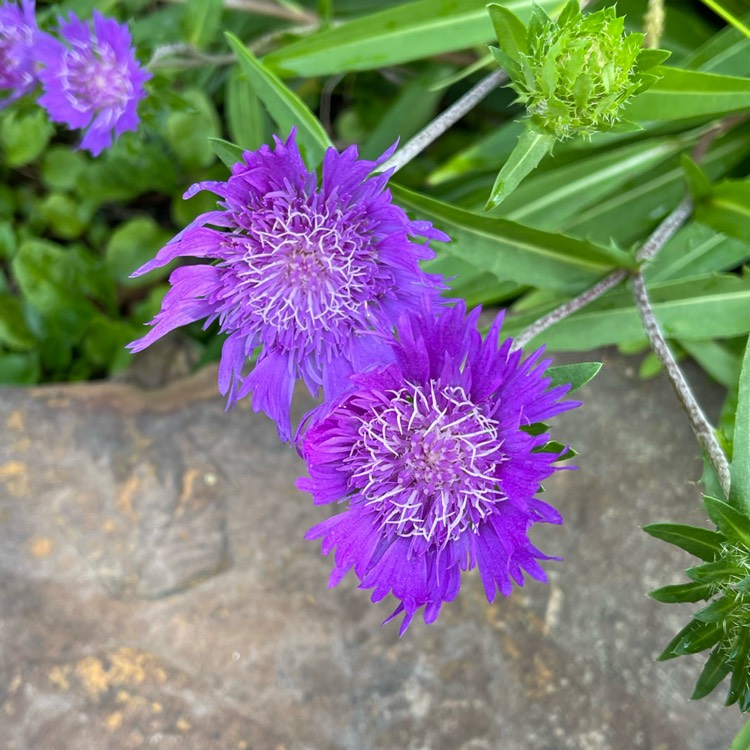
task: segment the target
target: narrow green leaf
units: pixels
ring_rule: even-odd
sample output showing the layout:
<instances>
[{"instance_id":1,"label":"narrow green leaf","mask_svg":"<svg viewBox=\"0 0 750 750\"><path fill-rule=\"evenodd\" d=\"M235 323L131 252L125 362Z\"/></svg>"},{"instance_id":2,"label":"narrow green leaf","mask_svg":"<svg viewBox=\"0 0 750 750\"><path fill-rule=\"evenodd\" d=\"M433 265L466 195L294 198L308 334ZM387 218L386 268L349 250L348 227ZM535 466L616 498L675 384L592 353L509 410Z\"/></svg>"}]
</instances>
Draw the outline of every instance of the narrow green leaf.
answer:
<instances>
[{"instance_id":1,"label":"narrow green leaf","mask_svg":"<svg viewBox=\"0 0 750 750\"><path fill-rule=\"evenodd\" d=\"M729 541L743 545L746 549L750 550L750 517L739 511L731 505L713 497L704 496L704 504L710 518ZM739 487L735 490L733 480L730 495L730 502L739 499L742 507L747 500L745 493L747 488ZM739 463L744 462L743 472L748 472L747 453L734 458ZM738 425L736 421L735 426L735 441L737 441L738 431ZM742 479L747 480L747 474Z\"/></svg>"},{"instance_id":2,"label":"narrow green leaf","mask_svg":"<svg viewBox=\"0 0 750 750\"><path fill-rule=\"evenodd\" d=\"M17 351L26 351L33 348L36 343L36 339L29 327L24 314L23 304L19 298L7 293L0 293L0 346Z\"/></svg>"},{"instance_id":3,"label":"narrow green leaf","mask_svg":"<svg viewBox=\"0 0 750 750\"><path fill-rule=\"evenodd\" d=\"M298 42L284 46L265 58L266 64L285 76L323 76L350 71L376 69L485 44L493 40L493 27L486 9L486 0L417 0L379 11L311 35ZM503 5L524 19L528 18L532 4L531 0L507 0ZM559 5L559 0L539 0L546 8L552 9Z\"/></svg>"},{"instance_id":4,"label":"narrow green leaf","mask_svg":"<svg viewBox=\"0 0 750 750\"><path fill-rule=\"evenodd\" d=\"M666 586L649 592L649 596L662 603L676 603L695 602L708 599L712 596L714 590L712 584L693 582Z\"/></svg>"},{"instance_id":5,"label":"narrow green leaf","mask_svg":"<svg viewBox=\"0 0 750 750\"><path fill-rule=\"evenodd\" d=\"M750 109L750 79L740 77L719 75L662 66L653 69L660 77L651 88L635 97L623 110L622 118L641 122L675 120L709 116L716 116Z\"/></svg>"},{"instance_id":6,"label":"narrow green leaf","mask_svg":"<svg viewBox=\"0 0 750 750\"><path fill-rule=\"evenodd\" d=\"M391 190L396 201L422 218L429 220L447 232L452 240L444 249L485 272L494 273L500 280L569 292L581 291L599 279L613 267L632 265L632 259L625 253L561 235L540 231L504 220L473 213L391 184Z\"/></svg>"},{"instance_id":7,"label":"narrow green leaf","mask_svg":"<svg viewBox=\"0 0 750 750\"><path fill-rule=\"evenodd\" d=\"M731 653L731 657L734 663L728 696L725 705L731 705L739 700L741 710L746 711L750 700L750 672L747 662L750 651L750 628L745 627L737 634L735 643Z\"/></svg>"},{"instance_id":8,"label":"narrow green leaf","mask_svg":"<svg viewBox=\"0 0 750 750\"><path fill-rule=\"evenodd\" d=\"M581 211L597 204L623 186L680 152L685 144L677 138L655 138L645 141L591 154L584 151L575 161L550 166L528 178L497 208L497 214L512 220L530 224L538 228L551 230L559 228L563 222L579 215Z\"/></svg>"},{"instance_id":9,"label":"narrow green leaf","mask_svg":"<svg viewBox=\"0 0 750 750\"><path fill-rule=\"evenodd\" d=\"M687 576L696 582L703 583L718 584L725 583L728 579L741 575L742 571L733 560L722 557L712 562L708 562L689 568L685 571Z\"/></svg>"},{"instance_id":10,"label":"narrow green leaf","mask_svg":"<svg viewBox=\"0 0 750 750\"><path fill-rule=\"evenodd\" d=\"M683 154L681 158L681 162L686 175L690 192L695 203L698 203L712 192L712 187L711 182L701 168L688 156Z\"/></svg>"},{"instance_id":11,"label":"narrow green leaf","mask_svg":"<svg viewBox=\"0 0 750 750\"><path fill-rule=\"evenodd\" d=\"M677 233L660 252L654 261L646 268L645 275L649 284L707 274L735 269L750 259L750 244L718 234L706 225L694 222L689 224ZM738 369L733 382L739 373Z\"/></svg>"},{"instance_id":12,"label":"narrow green leaf","mask_svg":"<svg viewBox=\"0 0 750 750\"><path fill-rule=\"evenodd\" d=\"M209 144L218 158L230 169L235 164L241 161L244 149L235 144L220 138L208 138Z\"/></svg>"},{"instance_id":13,"label":"narrow green leaf","mask_svg":"<svg viewBox=\"0 0 750 750\"><path fill-rule=\"evenodd\" d=\"M736 600L731 595L725 595L711 603L694 614L694 618L703 622L722 623L735 608L737 604Z\"/></svg>"},{"instance_id":14,"label":"narrow green leaf","mask_svg":"<svg viewBox=\"0 0 750 750\"><path fill-rule=\"evenodd\" d=\"M498 174L487 202L486 211L496 207L520 184L522 180L532 172L543 158L550 152L555 142L555 137L548 134L543 134L527 128L522 133L514 149Z\"/></svg>"},{"instance_id":15,"label":"narrow green leaf","mask_svg":"<svg viewBox=\"0 0 750 750\"><path fill-rule=\"evenodd\" d=\"M673 523L656 523L643 526L643 531L656 538L676 546L703 560L712 561L716 559L720 553L723 536L717 532L708 529Z\"/></svg>"},{"instance_id":16,"label":"narrow green leaf","mask_svg":"<svg viewBox=\"0 0 750 750\"><path fill-rule=\"evenodd\" d=\"M733 443L733 452L731 466L731 485L729 502L742 513L745 520L745 533L750 534L750 522L746 519L750 514L750 339L746 345L739 383L738 406L736 410Z\"/></svg>"},{"instance_id":17,"label":"narrow green leaf","mask_svg":"<svg viewBox=\"0 0 750 750\"><path fill-rule=\"evenodd\" d=\"M730 750L750 750L750 719L744 725L733 741L729 749Z\"/></svg>"},{"instance_id":18,"label":"narrow green leaf","mask_svg":"<svg viewBox=\"0 0 750 750\"><path fill-rule=\"evenodd\" d=\"M696 341L680 339L679 343L693 359L695 359L706 372L726 388L732 388L736 385L740 370L741 363L736 355L725 345L718 341L712 340Z\"/></svg>"},{"instance_id":19,"label":"narrow green leaf","mask_svg":"<svg viewBox=\"0 0 750 750\"><path fill-rule=\"evenodd\" d=\"M636 62L638 71L644 71L654 67L663 63L670 57L671 52L668 50L652 48L650 49L642 49L639 53Z\"/></svg>"},{"instance_id":20,"label":"narrow green leaf","mask_svg":"<svg viewBox=\"0 0 750 750\"><path fill-rule=\"evenodd\" d=\"M731 670L731 666L727 663L725 650L718 646L713 650L700 675L691 698L693 700L698 700L710 694L725 678Z\"/></svg>"},{"instance_id":21,"label":"narrow green leaf","mask_svg":"<svg viewBox=\"0 0 750 750\"><path fill-rule=\"evenodd\" d=\"M297 140L308 167L314 168L321 162L325 151L332 144L325 130L298 95L290 89L263 63L254 56L236 36L227 32L227 38L232 49L236 55L240 66L258 96L285 136L293 127L297 127Z\"/></svg>"},{"instance_id":22,"label":"narrow green leaf","mask_svg":"<svg viewBox=\"0 0 750 750\"><path fill-rule=\"evenodd\" d=\"M255 150L269 141L266 118L263 108L250 83L235 67L227 80L226 91L225 108L227 125L231 139L245 149L250 150Z\"/></svg>"},{"instance_id":23,"label":"narrow green leaf","mask_svg":"<svg viewBox=\"0 0 750 750\"><path fill-rule=\"evenodd\" d=\"M549 368L545 373L545 376L551 379L550 387L566 384L570 384L570 390L571 392L576 390L591 380L597 375L603 365L598 362L581 362L568 365L562 365Z\"/></svg>"},{"instance_id":24,"label":"narrow green leaf","mask_svg":"<svg viewBox=\"0 0 750 750\"><path fill-rule=\"evenodd\" d=\"M522 21L510 10L506 7L492 2L487 7L499 45L503 52L517 62L521 62L528 53L527 34L526 28Z\"/></svg>"},{"instance_id":25,"label":"narrow green leaf","mask_svg":"<svg viewBox=\"0 0 750 750\"><path fill-rule=\"evenodd\" d=\"M697 205L695 215L696 219L710 226L715 230L726 234L746 242L750 242L750 180L727 180L716 185L705 194Z\"/></svg>"},{"instance_id":26,"label":"narrow green leaf","mask_svg":"<svg viewBox=\"0 0 750 750\"><path fill-rule=\"evenodd\" d=\"M220 30L223 5L223 0L188 0L185 5L183 19L183 25L187 40L198 49L204 49L209 46Z\"/></svg>"},{"instance_id":27,"label":"narrow green leaf","mask_svg":"<svg viewBox=\"0 0 750 750\"><path fill-rule=\"evenodd\" d=\"M672 640L657 659L659 661L664 661L684 655L699 652L715 645L724 633L721 625L717 623L705 623L692 619Z\"/></svg>"}]
</instances>

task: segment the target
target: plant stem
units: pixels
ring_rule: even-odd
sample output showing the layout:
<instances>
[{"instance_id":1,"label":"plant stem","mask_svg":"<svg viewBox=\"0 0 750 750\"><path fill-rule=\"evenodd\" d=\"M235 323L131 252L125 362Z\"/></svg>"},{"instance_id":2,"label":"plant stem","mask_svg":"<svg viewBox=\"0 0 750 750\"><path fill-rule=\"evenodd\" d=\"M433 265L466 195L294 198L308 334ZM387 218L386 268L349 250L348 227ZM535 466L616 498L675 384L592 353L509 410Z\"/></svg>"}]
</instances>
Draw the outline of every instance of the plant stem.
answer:
<instances>
[{"instance_id":1,"label":"plant stem","mask_svg":"<svg viewBox=\"0 0 750 750\"><path fill-rule=\"evenodd\" d=\"M711 461L725 496L729 498L730 484L730 465L716 438L712 427L695 398L687 382L671 352L655 318L645 284L642 272L633 274L632 280L633 296L652 349L662 364L677 396L689 420L694 433Z\"/></svg>"},{"instance_id":2,"label":"plant stem","mask_svg":"<svg viewBox=\"0 0 750 750\"><path fill-rule=\"evenodd\" d=\"M513 350L522 348L543 331L567 317L592 302L617 285L627 277L627 271L619 269L613 272L581 294L558 307L542 317L526 328L514 338Z\"/></svg>"},{"instance_id":3,"label":"plant stem","mask_svg":"<svg viewBox=\"0 0 750 750\"><path fill-rule=\"evenodd\" d=\"M393 170L394 173L399 170L437 139L480 102L494 89L509 78L503 70L498 69L481 79L477 84L394 153L390 159L380 166L378 171Z\"/></svg>"},{"instance_id":4,"label":"plant stem","mask_svg":"<svg viewBox=\"0 0 750 750\"><path fill-rule=\"evenodd\" d=\"M665 19L665 0L649 0L648 7L644 20L644 29L646 36L644 46L647 48L658 48L664 31Z\"/></svg>"},{"instance_id":5,"label":"plant stem","mask_svg":"<svg viewBox=\"0 0 750 750\"><path fill-rule=\"evenodd\" d=\"M514 348L521 348L542 332L595 300L616 286L628 276L628 272L622 268L614 271L589 289L545 315L522 331L514 340ZM687 220L692 212L692 200L687 196L655 229L637 253L636 258L640 261L646 262L654 258L657 254Z\"/></svg>"}]
</instances>

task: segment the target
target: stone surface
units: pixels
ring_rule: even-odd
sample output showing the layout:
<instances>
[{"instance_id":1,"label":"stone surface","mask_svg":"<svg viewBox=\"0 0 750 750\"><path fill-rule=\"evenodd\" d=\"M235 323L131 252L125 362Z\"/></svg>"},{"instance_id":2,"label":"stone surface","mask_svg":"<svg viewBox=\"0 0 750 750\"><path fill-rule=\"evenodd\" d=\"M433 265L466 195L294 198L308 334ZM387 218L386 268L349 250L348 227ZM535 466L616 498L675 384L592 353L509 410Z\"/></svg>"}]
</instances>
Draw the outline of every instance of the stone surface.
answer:
<instances>
[{"instance_id":1,"label":"stone surface","mask_svg":"<svg viewBox=\"0 0 750 750\"><path fill-rule=\"evenodd\" d=\"M640 532L640 525L660 520L701 523L698 449L665 381L638 381L631 361L606 351L604 372L583 392L586 406L557 420L555 435L578 448L580 471L560 473L547 483L548 496L567 519L564 527L538 529L533 538L547 553L564 555L565 563L551 563L551 585L532 584L489 606L477 576L467 576L460 595L431 627L416 619L406 636L398 640L396 624L378 625L390 611L388 601L374 606L349 578L334 591L325 589L330 565L302 535L324 513L293 487L302 465L293 450L278 443L274 425L244 406L225 414L212 368L158 390L144 391L124 382L0 391L0 747L4 750L113 750L148 747L295 750L514 750L725 749L741 724L737 710L721 707L724 689L700 704L687 701L704 657L657 663L653 660L694 607L661 605L644 596L653 587L677 582L688 557ZM720 392L698 378L700 396L711 410L719 404ZM310 401L298 397L298 416Z\"/></svg>"}]
</instances>

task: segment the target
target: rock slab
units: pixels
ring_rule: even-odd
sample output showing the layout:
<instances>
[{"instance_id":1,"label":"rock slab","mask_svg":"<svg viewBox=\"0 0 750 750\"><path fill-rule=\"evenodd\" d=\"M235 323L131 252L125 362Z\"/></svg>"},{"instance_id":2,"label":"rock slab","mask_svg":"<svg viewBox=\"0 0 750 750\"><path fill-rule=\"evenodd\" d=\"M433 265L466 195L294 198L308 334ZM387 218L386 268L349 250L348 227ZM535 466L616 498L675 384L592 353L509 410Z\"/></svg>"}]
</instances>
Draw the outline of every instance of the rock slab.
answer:
<instances>
[{"instance_id":1,"label":"rock slab","mask_svg":"<svg viewBox=\"0 0 750 750\"><path fill-rule=\"evenodd\" d=\"M534 539L544 551L566 558L550 567L550 586L534 583L488 606L477 576L467 576L459 596L431 627L417 619L402 640L394 623L380 628L390 603L372 604L349 578L335 590L325 588L331 564L302 536L324 514L293 486L303 467L293 450L278 443L274 425L245 406L225 414L212 368L158 390L142 390L125 382L0 390L0 748L7 750L121 750L141 747L238 750L581 750L725 750L742 723L736 710L721 707L724 690L699 704L687 701L704 656L658 664L653 659L688 618L692 605L667 607L645 597L647 590L678 581L690 558L642 533L640 525L663 520L700 523L699 450L665 380L638 381L631 361L606 351L604 372L582 392L586 406L557 420L554 435L579 450L579 472L560 472L547 483L547 497L565 515L565 526L535 530ZM720 391L699 379L699 395L710 411L719 405ZM298 393L298 415L311 405Z\"/></svg>"}]
</instances>

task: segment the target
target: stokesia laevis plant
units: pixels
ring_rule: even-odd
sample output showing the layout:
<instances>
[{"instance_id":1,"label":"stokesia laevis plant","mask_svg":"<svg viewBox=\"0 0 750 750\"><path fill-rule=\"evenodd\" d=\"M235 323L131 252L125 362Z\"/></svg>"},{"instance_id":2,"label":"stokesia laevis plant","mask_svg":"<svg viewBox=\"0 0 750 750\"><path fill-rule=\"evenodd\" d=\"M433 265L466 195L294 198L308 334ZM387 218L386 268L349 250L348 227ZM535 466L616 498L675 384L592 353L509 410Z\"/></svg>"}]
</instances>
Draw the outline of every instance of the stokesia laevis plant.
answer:
<instances>
[{"instance_id":1,"label":"stokesia laevis plant","mask_svg":"<svg viewBox=\"0 0 750 750\"><path fill-rule=\"evenodd\" d=\"M0 99L0 109L31 91L36 86L36 77L34 69L33 40L38 30L35 17L34 0L23 0L21 7L13 3L3 3L0 7L0 88L4 93L4 98Z\"/></svg>"},{"instance_id":2,"label":"stokesia laevis plant","mask_svg":"<svg viewBox=\"0 0 750 750\"><path fill-rule=\"evenodd\" d=\"M80 147L89 150L95 157L124 132L138 129L138 104L146 95L144 85L152 76L137 62L127 26L93 11L93 26L70 13L68 20L60 19L59 29L63 42L47 34L38 34L34 52L42 67L38 74L45 91L38 101L48 112L53 121L65 124L72 129L86 129Z\"/></svg>"},{"instance_id":3,"label":"stokesia laevis plant","mask_svg":"<svg viewBox=\"0 0 750 750\"><path fill-rule=\"evenodd\" d=\"M423 607L426 623L436 620L443 603L453 600L459 592L462 572L478 567L490 603L498 591L508 597L514 581L523 586L524 573L544 582L547 576L538 561L552 559L536 548L528 539L528 528L539 522L559 524L563 521L556 509L536 497L542 482L558 468L553 465L568 453L563 446L549 442L545 421L579 403L561 400L570 386L551 387L545 373L551 360L541 360L542 349L524 359L521 350L513 351L511 338L498 345L503 315L497 316L484 341L477 329L479 308L467 315L463 301L438 315L430 309L401 316L393 346L395 361L352 376L353 390L312 412L298 443L310 477L298 480L299 489L312 493L315 504L346 503L346 509L308 530L307 539L322 538L323 555L335 550L330 586L336 586L352 567L365 589L373 589L372 601L379 601L390 593L400 602L388 620L404 612L400 633L404 633L418 610Z\"/></svg>"},{"instance_id":4,"label":"stokesia laevis plant","mask_svg":"<svg viewBox=\"0 0 750 750\"><path fill-rule=\"evenodd\" d=\"M321 179L304 165L293 132L284 143L277 138L274 151L267 146L245 153L226 182L204 182L191 186L185 198L205 189L220 195L219 209L201 215L133 275L140 275L184 255L206 259L210 262L176 269L170 277L171 287L149 333L128 346L137 353L176 327L198 320L219 321L221 332L226 334L219 372L219 387L231 406L252 391L254 408L276 421L281 439L291 437L290 407L295 380L301 378L314 395L322 388L328 399L349 385L348 375L373 363L389 361L391 350L374 331L391 329L401 313L425 303L436 304L443 287L440 277L423 273L418 261L434 257L428 246L411 240L415 237L447 241L448 237L424 221L411 221L401 208L393 204L386 186L389 173L368 176L393 150L374 162L359 159L355 146L340 153L330 147L325 154ZM254 352L258 360L248 374L243 373Z\"/></svg>"}]
</instances>

